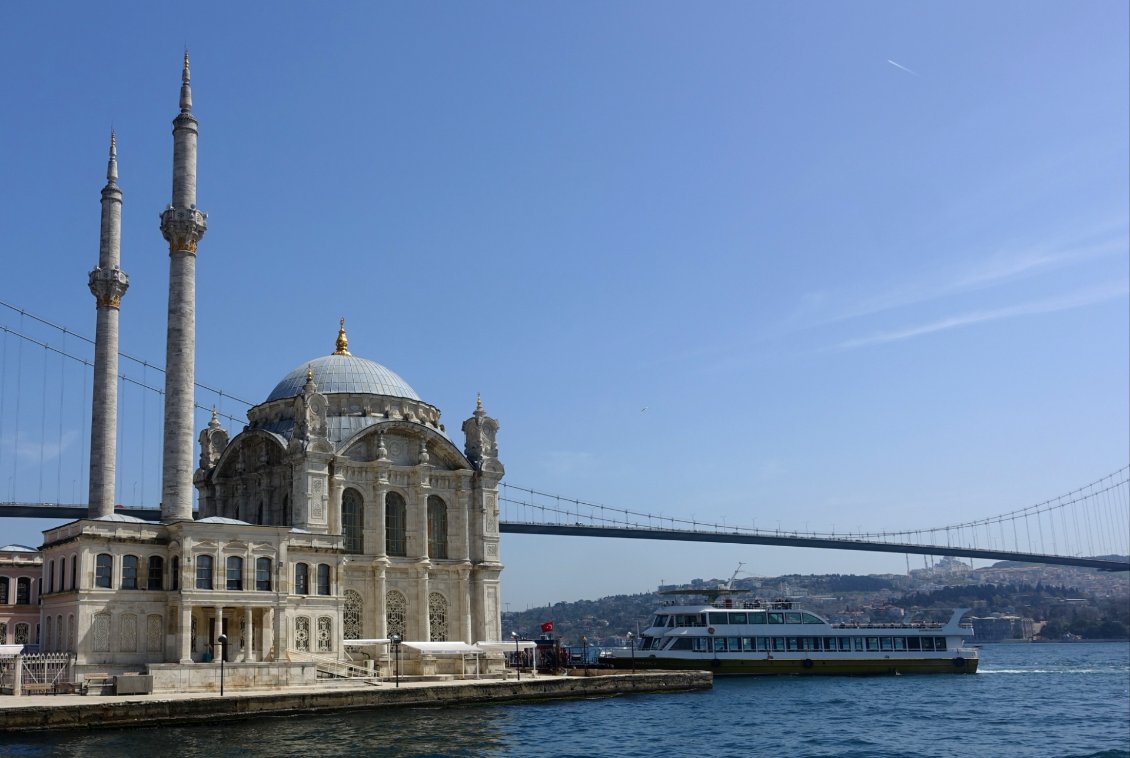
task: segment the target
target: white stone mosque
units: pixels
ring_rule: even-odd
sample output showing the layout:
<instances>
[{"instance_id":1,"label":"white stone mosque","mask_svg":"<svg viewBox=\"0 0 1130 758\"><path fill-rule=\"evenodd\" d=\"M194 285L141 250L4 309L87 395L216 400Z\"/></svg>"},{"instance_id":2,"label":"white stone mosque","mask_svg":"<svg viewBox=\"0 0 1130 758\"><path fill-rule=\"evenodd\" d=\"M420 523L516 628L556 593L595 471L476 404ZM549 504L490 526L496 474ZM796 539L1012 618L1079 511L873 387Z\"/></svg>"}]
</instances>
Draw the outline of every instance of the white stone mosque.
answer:
<instances>
[{"instance_id":1,"label":"white stone mosque","mask_svg":"<svg viewBox=\"0 0 1130 758\"><path fill-rule=\"evenodd\" d=\"M215 681L214 667L202 665L227 652L229 686L275 686L312 681L319 658L341 659L349 641L370 641L350 649L387 666L389 647L371 641L391 638L458 646L500 638L498 484L504 473L496 445L497 421L485 414L481 401L462 427L462 450L440 423L440 413L389 368L350 353L343 320L333 352L298 364L248 416L248 425L231 439L215 417L199 435L200 459L194 460L195 263L208 215L196 207L197 120L192 113L189 60L185 54L179 113L173 121L173 195L160 220L170 256L161 518L156 524L114 512L119 309L129 281L120 265L121 190L118 185L116 145L112 135L107 184L103 190L99 263L88 279L97 307L88 517L44 532L40 650L73 653L78 672L136 672L152 674L154 689L198 689ZM424 674L460 673L467 658L429 653L439 649L422 644L403 651L402 672ZM193 518L193 486L198 491L199 517ZM475 661L488 669L498 658Z\"/></svg>"}]
</instances>

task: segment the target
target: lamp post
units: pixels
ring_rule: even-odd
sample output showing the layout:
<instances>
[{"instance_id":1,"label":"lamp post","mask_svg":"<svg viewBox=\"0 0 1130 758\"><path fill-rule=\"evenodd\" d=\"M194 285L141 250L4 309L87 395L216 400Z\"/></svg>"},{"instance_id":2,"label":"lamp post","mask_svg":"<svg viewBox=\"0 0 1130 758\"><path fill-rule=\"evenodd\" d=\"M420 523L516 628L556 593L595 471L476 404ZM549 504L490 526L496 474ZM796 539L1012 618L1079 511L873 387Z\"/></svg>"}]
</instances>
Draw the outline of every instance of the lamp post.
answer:
<instances>
[{"instance_id":1,"label":"lamp post","mask_svg":"<svg viewBox=\"0 0 1130 758\"><path fill-rule=\"evenodd\" d=\"M224 677L225 671L224 667L226 656L226 651L228 640L226 634L221 634L217 640L220 646L220 695L224 696L224 686L225 682Z\"/></svg>"},{"instance_id":2,"label":"lamp post","mask_svg":"<svg viewBox=\"0 0 1130 758\"><path fill-rule=\"evenodd\" d=\"M627 637L629 644L631 655L631 669L634 673L634 649L634 634L631 632L627 632Z\"/></svg>"},{"instance_id":3,"label":"lamp post","mask_svg":"<svg viewBox=\"0 0 1130 758\"><path fill-rule=\"evenodd\" d=\"M393 633L390 638L393 648L395 663L395 686L399 688L399 649L401 641L401 636Z\"/></svg>"},{"instance_id":4,"label":"lamp post","mask_svg":"<svg viewBox=\"0 0 1130 758\"><path fill-rule=\"evenodd\" d=\"M517 675L517 680L520 681L521 669L520 671L519 648L519 637L517 631L512 631L511 636L515 644L515 660Z\"/></svg>"}]
</instances>

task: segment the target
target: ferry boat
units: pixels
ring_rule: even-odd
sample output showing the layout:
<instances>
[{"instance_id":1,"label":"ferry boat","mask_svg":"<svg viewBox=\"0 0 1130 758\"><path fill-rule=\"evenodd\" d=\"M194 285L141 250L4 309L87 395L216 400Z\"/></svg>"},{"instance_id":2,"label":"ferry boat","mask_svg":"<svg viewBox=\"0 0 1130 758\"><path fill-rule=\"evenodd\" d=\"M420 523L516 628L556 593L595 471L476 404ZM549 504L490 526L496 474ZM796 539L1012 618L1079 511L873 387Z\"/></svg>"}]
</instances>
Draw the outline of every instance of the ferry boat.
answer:
<instances>
[{"instance_id":1,"label":"ferry boat","mask_svg":"<svg viewBox=\"0 0 1130 758\"><path fill-rule=\"evenodd\" d=\"M976 673L979 652L963 642L973 636L973 628L960 622L967 609L956 609L946 623L872 624L833 624L790 599L736 601L731 595L748 592L731 588L733 578L726 586L712 589L672 590L660 594L694 594L706 596L703 603L670 602L659 608L633 648L610 650L601 661L616 668L679 669L711 670L716 674L760 675L890 675L932 673Z\"/></svg>"}]
</instances>

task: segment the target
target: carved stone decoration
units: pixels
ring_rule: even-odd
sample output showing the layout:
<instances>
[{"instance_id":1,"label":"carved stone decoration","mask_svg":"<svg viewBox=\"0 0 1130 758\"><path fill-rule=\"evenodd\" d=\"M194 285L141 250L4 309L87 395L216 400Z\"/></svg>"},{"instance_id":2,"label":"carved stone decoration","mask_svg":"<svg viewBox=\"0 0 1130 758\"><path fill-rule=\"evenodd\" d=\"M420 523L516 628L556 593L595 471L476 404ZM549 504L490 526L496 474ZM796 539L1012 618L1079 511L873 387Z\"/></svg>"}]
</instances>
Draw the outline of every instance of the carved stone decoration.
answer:
<instances>
[{"instance_id":1,"label":"carved stone decoration","mask_svg":"<svg viewBox=\"0 0 1130 758\"><path fill-rule=\"evenodd\" d=\"M407 608L407 602L405 596L397 590L391 590L386 595L386 632L389 637L396 635L405 639Z\"/></svg>"},{"instance_id":2,"label":"carved stone decoration","mask_svg":"<svg viewBox=\"0 0 1130 758\"><path fill-rule=\"evenodd\" d=\"M332 627L332 618L329 616L320 616L317 620L317 652L332 652L333 648Z\"/></svg>"},{"instance_id":3,"label":"carved stone decoration","mask_svg":"<svg viewBox=\"0 0 1130 758\"><path fill-rule=\"evenodd\" d=\"M388 461L388 450L385 444L385 440L383 432L378 434L377 461Z\"/></svg>"},{"instance_id":4,"label":"carved stone decoration","mask_svg":"<svg viewBox=\"0 0 1130 758\"><path fill-rule=\"evenodd\" d=\"M155 614L150 614L147 618L147 630L146 634L147 646L147 651L153 653L159 653L162 649L162 631L163 627L162 616Z\"/></svg>"},{"instance_id":5,"label":"carved stone decoration","mask_svg":"<svg viewBox=\"0 0 1130 758\"><path fill-rule=\"evenodd\" d=\"M429 594L428 612L431 641L443 642L448 641L448 626L447 622L448 608L448 602L442 594L433 592Z\"/></svg>"},{"instance_id":6,"label":"carved stone decoration","mask_svg":"<svg viewBox=\"0 0 1130 758\"><path fill-rule=\"evenodd\" d=\"M310 617L300 616L295 618L295 649L305 652L310 652Z\"/></svg>"},{"instance_id":7,"label":"carved stone decoration","mask_svg":"<svg viewBox=\"0 0 1130 758\"><path fill-rule=\"evenodd\" d=\"M120 300L127 290L129 285L128 276L118 268L106 269L97 267L89 273L88 285L90 290L96 299L96 307L120 308Z\"/></svg>"},{"instance_id":8,"label":"carved stone decoration","mask_svg":"<svg viewBox=\"0 0 1130 758\"><path fill-rule=\"evenodd\" d=\"M463 422L462 429L465 436L465 446L464 450L467 457L478 469L500 473L504 470L498 459L498 450L496 442L496 437L499 426L497 420L487 416L480 398L472 417Z\"/></svg>"},{"instance_id":9,"label":"carved stone decoration","mask_svg":"<svg viewBox=\"0 0 1130 758\"><path fill-rule=\"evenodd\" d=\"M203 237L207 227L207 214L193 208L176 208L170 205L161 213L161 232L165 239L169 242L170 254L177 252L187 252L195 254L197 249L197 242Z\"/></svg>"},{"instance_id":10,"label":"carved stone decoration","mask_svg":"<svg viewBox=\"0 0 1130 758\"><path fill-rule=\"evenodd\" d=\"M212 417L206 429L201 432L199 439L201 451L200 458L200 469L206 471L213 469L227 446L229 441L228 433L220 426L215 408L213 408Z\"/></svg>"},{"instance_id":11,"label":"carved stone decoration","mask_svg":"<svg viewBox=\"0 0 1130 758\"><path fill-rule=\"evenodd\" d=\"M137 649L137 616L131 613L121 614L120 620L119 641L119 649L124 652L135 652Z\"/></svg>"},{"instance_id":12,"label":"carved stone decoration","mask_svg":"<svg viewBox=\"0 0 1130 758\"><path fill-rule=\"evenodd\" d=\"M426 440L421 440L419 445L418 456L418 465L427 465L430 461L430 454L428 453Z\"/></svg>"},{"instance_id":13,"label":"carved stone decoration","mask_svg":"<svg viewBox=\"0 0 1130 758\"><path fill-rule=\"evenodd\" d=\"M343 625L344 640L350 640L363 639L363 598L357 591L350 589L344 592Z\"/></svg>"},{"instance_id":14,"label":"carved stone decoration","mask_svg":"<svg viewBox=\"0 0 1130 758\"><path fill-rule=\"evenodd\" d=\"M110 613L96 613L93 619L93 650L96 652L109 652L110 644Z\"/></svg>"},{"instance_id":15,"label":"carved stone decoration","mask_svg":"<svg viewBox=\"0 0 1130 758\"><path fill-rule=\"evenodd\" d=\"M195 653L197 650L197 638L198 626L196 617L195 615L191 617L190 640L190 650Z\"/></svg>"}]
</instances>

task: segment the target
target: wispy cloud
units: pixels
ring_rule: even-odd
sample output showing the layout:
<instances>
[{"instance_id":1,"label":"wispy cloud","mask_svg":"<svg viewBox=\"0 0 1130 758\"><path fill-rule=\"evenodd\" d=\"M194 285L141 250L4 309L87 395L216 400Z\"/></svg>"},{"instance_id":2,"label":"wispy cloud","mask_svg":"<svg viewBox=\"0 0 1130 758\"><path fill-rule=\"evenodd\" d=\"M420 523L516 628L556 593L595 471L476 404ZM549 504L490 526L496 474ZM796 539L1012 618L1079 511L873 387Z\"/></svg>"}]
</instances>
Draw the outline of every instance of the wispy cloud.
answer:
<instances>
[{"instance_id":1,"label":"wispy cloud","mask_svg":"<svg viewBox=\"0 0 1130 758\"><path fill-rule=\"evenodd\" d=\"M917 72L897 62L887 58L887 62L893 66L914 76L918 77L919 75Z\"/></svg>"},{"instance_id":2,"label":"wispy cloud","mask_svg":"<svg viewBox=\"0 0 1130 758\"><path fill-rule=\"evenodd\" d=\"M903 329L877 333L870 336L844 341L835 347L840 350L849 350L867 346L900 341L948 330L993 321L1081 308L1130 294L1130 287L1124 284L1097 287L1078 291L1064 296L1003 308L970 312Z\"/></svg>"}]
</instances>

